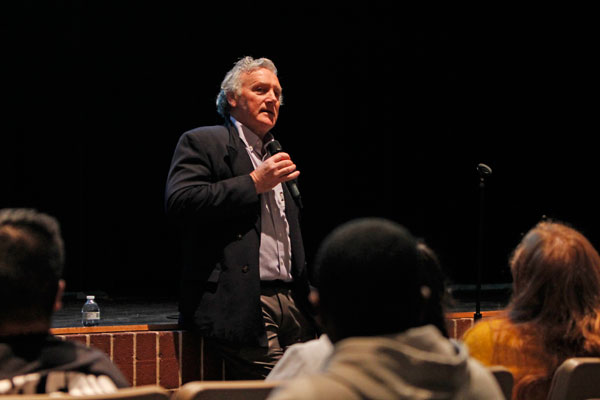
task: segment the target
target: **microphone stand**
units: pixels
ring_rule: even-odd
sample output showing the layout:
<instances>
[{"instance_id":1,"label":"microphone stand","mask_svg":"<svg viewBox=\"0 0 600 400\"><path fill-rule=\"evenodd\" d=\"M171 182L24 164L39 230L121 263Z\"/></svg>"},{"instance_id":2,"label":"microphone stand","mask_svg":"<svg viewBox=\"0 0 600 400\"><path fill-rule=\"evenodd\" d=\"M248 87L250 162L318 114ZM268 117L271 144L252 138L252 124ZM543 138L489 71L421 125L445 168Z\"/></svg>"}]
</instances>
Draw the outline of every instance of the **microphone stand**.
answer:
<instances>
[{"instance_id":1,"label":"microphone stand","mask_svg":"<svg viewBox=\"0 0 600 400\"><path fill-rule=\"evenodd\" d=\"M484 164L480 163L477 167L479 175L479 189L480 195L479 216L478 239L477 264L476 285L476 311L474 315L474 320L475 322L482 318L482 315L480 311L480 302L481 288L482 272L484 260L484 250L483 252L484 244L484 200L485 178L490 175L491 175L492 171L490 167Z\"/></svg>"}]
</instances>

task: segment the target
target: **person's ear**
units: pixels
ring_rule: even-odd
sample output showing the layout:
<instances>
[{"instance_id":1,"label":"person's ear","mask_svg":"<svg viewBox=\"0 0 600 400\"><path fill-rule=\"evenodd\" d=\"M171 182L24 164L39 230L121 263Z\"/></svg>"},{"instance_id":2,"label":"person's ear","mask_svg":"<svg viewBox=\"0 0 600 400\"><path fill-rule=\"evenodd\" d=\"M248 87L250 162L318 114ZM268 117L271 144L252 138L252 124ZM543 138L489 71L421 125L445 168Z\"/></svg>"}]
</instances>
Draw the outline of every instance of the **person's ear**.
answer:
<instances>
[{"instance_id":1,"label":"person's ear","mask_svg":"<svg viewBox=\"0 0 600 400\"><path fill-rule=\"evenodd\" d=\"M235 95L232 93L228 93L226 94L227 100L231 108L235 108L237 104L237 100Z\"/></svg>"},{"instance_id":2,"label":"person's ear","mask_svg":"<svg viewBox=\"0 0 600 400\"><path fill-rule=\"evenodd\" d=\"M58 282L57 292L55 300L53 309L55 312L61 309L62 307L62 299L64 292L66 284L66 282L62 279L61 278Z\"/></svg>"}]
</instances>

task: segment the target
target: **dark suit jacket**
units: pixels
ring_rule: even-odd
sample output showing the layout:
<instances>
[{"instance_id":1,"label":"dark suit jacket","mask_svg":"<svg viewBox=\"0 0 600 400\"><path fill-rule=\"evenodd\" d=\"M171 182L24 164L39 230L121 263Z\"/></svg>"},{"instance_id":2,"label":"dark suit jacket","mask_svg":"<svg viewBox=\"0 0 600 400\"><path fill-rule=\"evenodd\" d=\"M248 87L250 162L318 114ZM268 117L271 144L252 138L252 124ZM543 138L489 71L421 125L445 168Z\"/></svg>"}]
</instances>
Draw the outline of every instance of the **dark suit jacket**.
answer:
<instances>
[{"instance_id":1,"label":"dark suit jacket","mask_svg":"<svg viewBox=\"0 0 600 400\"><path fill-rule=\"evenodd\" d=\"M260 198L255 189L253 181L249 174L254 168L235 127L231 125L198 128L182 134L175 150L167 180L166 195L166 209L169 216L175 220L180 229L183 255L183 272L179 310L183 321L193 323L193 327L203 335L239 343L267 345L260 303L259 251L260 239ZM292 272L294 279L294 297L299 307L308 311L307 297L309 289L299 219L299 210L284 184L286 215L289 225L292 253Z\"/></svg>"}]
</instances>

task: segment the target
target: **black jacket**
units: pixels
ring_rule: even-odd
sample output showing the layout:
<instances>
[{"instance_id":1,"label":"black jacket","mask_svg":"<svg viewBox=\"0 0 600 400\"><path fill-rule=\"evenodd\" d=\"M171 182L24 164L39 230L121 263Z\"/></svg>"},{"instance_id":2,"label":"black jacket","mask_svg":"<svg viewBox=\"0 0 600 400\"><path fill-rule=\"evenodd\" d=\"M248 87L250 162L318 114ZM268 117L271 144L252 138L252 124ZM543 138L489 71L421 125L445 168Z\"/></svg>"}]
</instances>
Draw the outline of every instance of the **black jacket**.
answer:
<instances>
[{"instance_id":1,"label":"black jacket","mask_svg":"<svg viewBox=\"0 0 600 400\"><path fill-rule=\"evenodd\" d=\"M238 343L267 345L260 303L259 249L261 228L260 223L260 199L249 174L254 168L236 128L231 125L196 128L183 134L176 147L167 180L166 195L166 212L180 229L183 257L183 271L180 304L180 313L184 322L192 322L194 327L203 335ZM286 215L289 225L292 253L292 274L294 278L294 297L299 307L309 310L307 299L309 288L299 218L299 210L284 184Z\"/></svg>"},{"instance_id":2,"label":"black jacket","mask_svg":"<svg viewBox=\"0 0 600 400\"><path fill-rule=\"evenodd\" d=\"M129 387L129 383L118 368L113 364L105 353L76 342L61 340L51 335L43 334L33 334L0 338L0 393L16 391L23 391L27 393L45 393L48 385L54 386L55 384L47 382L47 378L50 373L67 372L77 372L81 374L98 376L103 375L108 376L118 388ZM29 376L34 382L30 387L18 388L19 382L24 380L15 378L35 373L35 379ZM72 375L64 374L64 386L69 385L68 379Z\"/></svg>"}]
</instances>

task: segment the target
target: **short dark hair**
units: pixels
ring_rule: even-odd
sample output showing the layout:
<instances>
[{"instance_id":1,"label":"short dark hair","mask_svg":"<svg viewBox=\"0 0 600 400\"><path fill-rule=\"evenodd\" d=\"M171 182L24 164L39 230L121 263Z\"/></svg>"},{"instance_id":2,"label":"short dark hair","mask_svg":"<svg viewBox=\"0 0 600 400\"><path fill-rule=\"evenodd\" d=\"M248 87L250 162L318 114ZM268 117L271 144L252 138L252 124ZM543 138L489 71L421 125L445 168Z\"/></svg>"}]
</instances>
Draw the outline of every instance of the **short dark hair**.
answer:
<instances>
[{"instance_id":1,"label":"short dark hair","mask_svg":"<svg viewBox=\"0 0 600 400\"><path fill-rule=\"evenodd\" d=\"M424 280L421 276L423 270L417 249L417 241L406 228L390 220L379 218L361 218L346 223L335 229L325 238L318 251L315 263L321 311L324 318L335 327L336 340L356 336L371 336L398 333L410 328L422 325L424 302L421 292L421 287Z\"/></svg>"},{"instance_id":2,"label":"short dark hair","mask_svg":"<svg viewBox=\"0 0 600 400\"><path fill-rule=\"evenodd\" d=\"M62 275L64 263L64 245L60 230L60 226L56 219L48 215L32 209L1 209L0 214L0 323L9 321L13 323L26 322L42 319L49 320L52 314L58 287L58 282Z\"/></svg>"}]
</instances>

